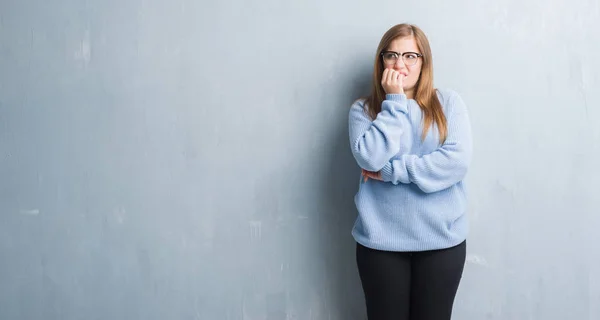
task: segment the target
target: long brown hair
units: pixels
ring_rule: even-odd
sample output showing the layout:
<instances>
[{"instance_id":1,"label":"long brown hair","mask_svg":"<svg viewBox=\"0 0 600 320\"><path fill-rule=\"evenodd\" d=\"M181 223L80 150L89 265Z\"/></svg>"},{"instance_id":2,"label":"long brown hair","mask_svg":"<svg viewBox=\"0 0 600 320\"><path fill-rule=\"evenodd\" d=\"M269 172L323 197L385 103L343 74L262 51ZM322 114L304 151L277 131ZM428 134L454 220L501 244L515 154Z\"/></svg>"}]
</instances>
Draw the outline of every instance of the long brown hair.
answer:
<instances>
[{"instance_id":1,"label":"long brown hair","mask_svg":"<svg viewBox=\"0 0 600 320\"><path fill-rule=\"evenodd\" d=\"M425 139L429 128L435 123L439 132L439 138L440 144L444 142L447 136L447 121L442 109L442 105L437 96L436 91L433 85L433 67L431 50L428 39L422 30L415 25L407 24L398 24L389 29L383 36L378 46L375 58L371 94L365 99L369 115L373 120L381 110L381 105L385 97L385 92L381 84L382 73L384 69L381 57L381 52L387 48L393 40L399 38L414 37L423 57L421 72L415 88L415 99L422 111L423 115L423 130L421 139Z\"/></svg>"}]
</instances>

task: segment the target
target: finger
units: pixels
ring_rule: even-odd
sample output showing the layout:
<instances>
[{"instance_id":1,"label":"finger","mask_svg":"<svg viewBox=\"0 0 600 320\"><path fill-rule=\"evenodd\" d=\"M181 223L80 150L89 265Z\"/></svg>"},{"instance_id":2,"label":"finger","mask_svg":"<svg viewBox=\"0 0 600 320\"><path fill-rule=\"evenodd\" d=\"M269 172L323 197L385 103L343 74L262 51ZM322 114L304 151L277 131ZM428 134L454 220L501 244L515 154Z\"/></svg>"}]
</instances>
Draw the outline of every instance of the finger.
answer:
<instances>
[{"instance_id":1,"label":"finger","mask_svg":"<svg viewBox=\"0 0 600 320\"><path fill-rule=\"evenodd\" d=\"M390 70L388 80L388 84L392 85L393 84L396 72L395 70L391 69Z\"/></svg>"},{"instance_id":2,"label":"finger","mask_svg":"<svg viewBox=\"0 0 600 320\"><path fill-rule=\"evenodd\" d=\"M385 86L383 87L388 86L389 82L389 77L391 73L391 70L389 69L385 69L384 74L382 77L382 85Z\"/></svg>"}]
</instances>

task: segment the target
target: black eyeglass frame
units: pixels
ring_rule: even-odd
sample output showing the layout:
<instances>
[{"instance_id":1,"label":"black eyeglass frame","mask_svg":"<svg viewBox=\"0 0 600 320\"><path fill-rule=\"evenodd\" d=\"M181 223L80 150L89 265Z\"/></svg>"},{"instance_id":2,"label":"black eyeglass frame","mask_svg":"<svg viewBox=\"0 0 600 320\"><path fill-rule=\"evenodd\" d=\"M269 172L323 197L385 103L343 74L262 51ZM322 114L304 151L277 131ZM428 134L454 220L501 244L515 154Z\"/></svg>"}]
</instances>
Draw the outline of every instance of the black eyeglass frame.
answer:
<instances>
[{"instance_id":1,"label":"black eyeglass frame","mask_svg":"<svg viewBox=\"0 0 600 320\"><path fill-rule=\"evenodd\" d=\"M416 59L414 64L411 65L417 64L418 58L423 57L423 55L419 53L415 52L405 52L403 53L392 51L387 50L380 53L380 54L383 59L385 59L384 55L387 54L392 53L397 55L396 62L401 56L402 58L404 63L406 64L406 62L404 62L405 56L410 54L418 56L417 57L417 59Z\"/></svg>"}]
</instances>

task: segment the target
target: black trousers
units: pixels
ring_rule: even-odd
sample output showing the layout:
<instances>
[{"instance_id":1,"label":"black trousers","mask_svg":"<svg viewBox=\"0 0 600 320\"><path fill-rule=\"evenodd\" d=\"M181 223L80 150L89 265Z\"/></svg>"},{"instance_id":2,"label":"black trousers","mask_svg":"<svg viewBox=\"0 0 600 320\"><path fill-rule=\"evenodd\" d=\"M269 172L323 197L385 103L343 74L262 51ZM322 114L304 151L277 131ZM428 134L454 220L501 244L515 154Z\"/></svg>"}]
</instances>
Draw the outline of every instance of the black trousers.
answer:
<instances>
[{"instance_id":1,"label":"black trousers","mask_svg":"<svg viewBox=\"0 0 600 320\"><path fill-rule=\"evenodd\" d=\"M357 265L365 296L368 320L450 320L457 290L461 279L466 257L466 241L458 245L447 249L418 252L392 252L380 251L365 247L357 243L356 252Z\"/></svg>"}]
</instances>

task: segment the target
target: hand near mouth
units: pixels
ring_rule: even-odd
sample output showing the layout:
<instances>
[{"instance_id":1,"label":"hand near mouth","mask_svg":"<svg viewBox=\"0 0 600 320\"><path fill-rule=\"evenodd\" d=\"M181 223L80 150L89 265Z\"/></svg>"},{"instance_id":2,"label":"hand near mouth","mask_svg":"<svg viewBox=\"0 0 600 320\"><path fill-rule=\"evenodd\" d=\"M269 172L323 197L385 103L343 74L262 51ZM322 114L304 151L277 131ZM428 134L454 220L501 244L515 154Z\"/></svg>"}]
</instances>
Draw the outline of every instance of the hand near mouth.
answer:
<instances>
[{"instance_id":1,"label":"hand near mouth","mask_svg":"<svg viewBox=\"0 0 600 320\"><path fill-rule=\"evenodd\" d=\"M381 83L384 90L387 94L404 94L403 86L403 82L407 75L405 72L401 72L391 69L387 68L383 71Z\"/></svg>"}]
</instances>

